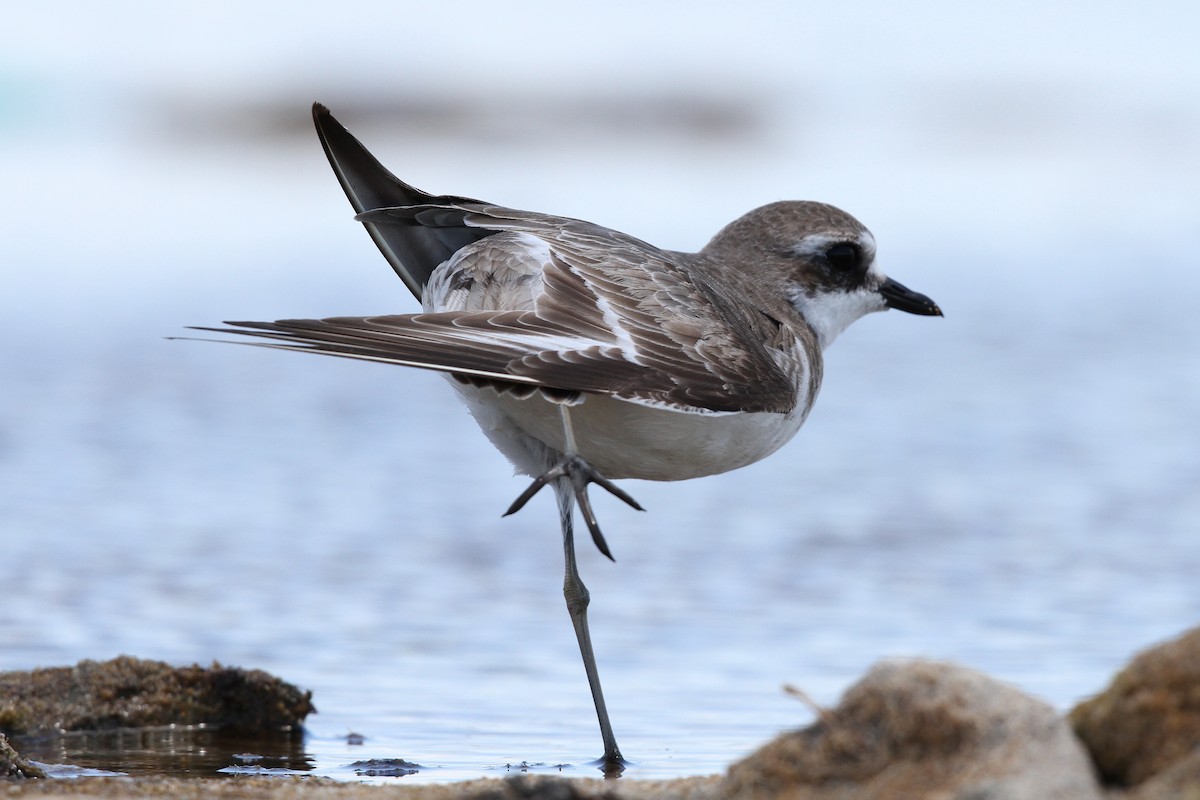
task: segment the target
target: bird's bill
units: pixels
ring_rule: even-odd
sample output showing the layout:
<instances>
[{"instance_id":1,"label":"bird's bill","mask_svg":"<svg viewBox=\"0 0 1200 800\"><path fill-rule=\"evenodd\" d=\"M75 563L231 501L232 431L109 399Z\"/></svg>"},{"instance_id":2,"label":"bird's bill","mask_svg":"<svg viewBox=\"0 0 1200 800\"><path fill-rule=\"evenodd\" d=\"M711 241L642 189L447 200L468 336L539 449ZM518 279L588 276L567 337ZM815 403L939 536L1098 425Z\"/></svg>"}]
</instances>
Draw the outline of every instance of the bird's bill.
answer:
<instances>
[{"instance_id":1,"label":"bird's bill","mask_svg":"<svg viewBox=\"0 0 1200 800\"><path fill-rule=\"evenodd\" d=\"M942 312L935 302L925 295L913 291L893 279L887 278L880 287L879 291L887 307L913 314L931 316L943 316Z\"/></svg>"}]
</instances>

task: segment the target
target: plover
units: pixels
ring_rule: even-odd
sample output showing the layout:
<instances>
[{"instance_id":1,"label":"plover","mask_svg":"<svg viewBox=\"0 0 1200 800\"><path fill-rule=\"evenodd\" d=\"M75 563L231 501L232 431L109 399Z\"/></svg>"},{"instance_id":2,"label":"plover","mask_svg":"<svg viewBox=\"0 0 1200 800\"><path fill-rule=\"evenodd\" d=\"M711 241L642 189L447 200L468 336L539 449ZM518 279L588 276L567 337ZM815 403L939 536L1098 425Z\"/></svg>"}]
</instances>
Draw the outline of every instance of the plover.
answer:
<instances>
[{"instance_id":1,"label":"plover","mask_svg":"<svg viewBox=\"0 0 1200 800\"><path fill-rule=\"evenodd\" d=\"M607 714L588 629L589 594L577 569L573 536L575 503L598 549L612 557L587 498L588 483L597 483L634 507L641 508L612 479L682 480L730 471L765 458L791 439L808 416L822 380L822 352L848 325L868 313L892 308L920 315L942 315L935 302L885 276L875 264L876 244L870 232L852 216L826 203L790 201L767 204L730 223L696 254L662 250L627 234L580 220L522 211L463 197L427 194L394 177L320 104L313 105L314 123L330 163L366 231L424 309L417 314L246 322L204 330L258 337L262 346L431 369L448 373L489 440L534 482L505 513L514 513L547 483L556 494L565 552L564 590L601 728L605 774L619 773L625 764Z\"/></svg>"}]
</instances>

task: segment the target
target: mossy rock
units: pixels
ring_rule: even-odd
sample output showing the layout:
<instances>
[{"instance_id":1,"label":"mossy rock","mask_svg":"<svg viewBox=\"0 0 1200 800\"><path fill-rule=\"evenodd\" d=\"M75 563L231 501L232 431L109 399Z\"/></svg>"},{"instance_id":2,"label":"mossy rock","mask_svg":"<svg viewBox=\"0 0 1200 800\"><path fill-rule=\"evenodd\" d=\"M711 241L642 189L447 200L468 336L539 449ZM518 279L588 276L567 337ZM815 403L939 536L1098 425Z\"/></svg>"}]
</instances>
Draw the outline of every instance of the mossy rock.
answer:
<instances>
[{"instance_id":1,"label":"mossy rock","mask_svg":"<svg viewBox=\"0 0 1200 800\"><path fill-rule=\"evenodd\" d=\"M1070 723L1089 751L1103 779L1109 784L1126 787L1135 786L1200 749L1200 628L1195 628L1175 639L1140 653L1119 673L1102 693L1077 705L1069 714Z\"/></svg>"},{"instance_id":2,"label":"mossy rock","mask_svg":"<svg viewBox=\"0 0 1200 800\"><path fill-rule=\"evenodd\" d=\"M85 660L73 667L48 668L0 673L0 732L12 734L99 730L176 725L210 725L236 734L263 734L298 728L309 713L314 713L310 694L261 670L246 670L219 665L175 667L165 663L123 656L105 662Z\"/></svg>"}]
</instances>

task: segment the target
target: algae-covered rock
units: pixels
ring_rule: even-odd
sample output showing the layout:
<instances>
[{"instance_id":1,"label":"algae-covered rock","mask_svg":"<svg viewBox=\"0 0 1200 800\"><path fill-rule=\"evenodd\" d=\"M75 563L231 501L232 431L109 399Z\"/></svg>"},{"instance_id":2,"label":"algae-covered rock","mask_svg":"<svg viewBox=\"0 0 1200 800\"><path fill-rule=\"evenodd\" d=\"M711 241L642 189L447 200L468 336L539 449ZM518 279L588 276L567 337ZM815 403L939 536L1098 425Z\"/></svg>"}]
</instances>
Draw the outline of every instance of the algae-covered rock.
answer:
<instances>
[{"instance_id":1,"label":"algae-covered rock","mask_svg":"<svg viewBox=\"0 0 1200 800\"><path fill-rule=\"evenodd\" d=\"M42 769L23 758L12 747L4 735L0 733L0 777L9 778L44 778L47 776Z\"/></svg>"},{"instance_id":2,"label":"algae-covered rock","mask_svg":"<svg viewBox=\"0 0 1200 800\"><path fill-rule=\"evenodd\" d=\"M1140 653L1119 673L1102 693L1079 704L1069 715L1069 721L1089 751L1104 781L1120 786L1134 786L1200 749L1200 627L1173 640Z\"/></svg>"},{"instance_id":3,"label":"algae-covered rock","mask_svg":"<svg viewBox=\"0 0 1200 800\"><path fill-rule=\"evenodd\" d=\"M806 729L782 735L730 769L722 795L731 798L790 798L810 800L856 800L922 797L1063 800L1099 800L1101 792L1085 752L1067 725L1050 706L980 672L950 664L917 661L880 663L848 691L838 707L823 713L821 720Z\"/></svg>"},{"instance_id":4,"label":"algae-covered rock","mask_svg":"<svg viewBox=\"0 0 1200 800\"><path fill-rule=\"evenodd\" d=\"M173 667L165 663L122 656L105 662L83 661L75 666L0 673L0 732L13 734L201 724L216 726L233 733L257 734L297 728L312 711L311 694L262 671L225 667L215 663L210 667Z\"/></svg>"}]
</instances>

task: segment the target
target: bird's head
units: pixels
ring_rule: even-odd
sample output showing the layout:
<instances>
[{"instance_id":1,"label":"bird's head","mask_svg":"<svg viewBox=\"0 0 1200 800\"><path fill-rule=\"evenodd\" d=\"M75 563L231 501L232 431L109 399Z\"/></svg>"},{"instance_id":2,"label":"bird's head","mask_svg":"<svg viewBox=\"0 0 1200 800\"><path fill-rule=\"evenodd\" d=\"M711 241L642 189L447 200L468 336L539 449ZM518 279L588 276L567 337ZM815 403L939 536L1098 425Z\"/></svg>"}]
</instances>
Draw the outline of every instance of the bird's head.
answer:
<instances>
[{"instance_id":1,"label":"bird's head","mask_svg":"<svg viewBox=\"0 0 1200 800\"><path fill-rule=\"evenodd\" d=\"M778 289L816 333L823 350L854 321L869 313L892 308L917 315L942 316L941 310L929 297L913 291L885 275L875 264L876 244L871 232L853 217L831 205L807 201L784 201L761 207L728 225L704 250L719 257L722 251L752 252L758 269L767 268L761 279L779 283Z\"/></svg>"}]
</instances>

